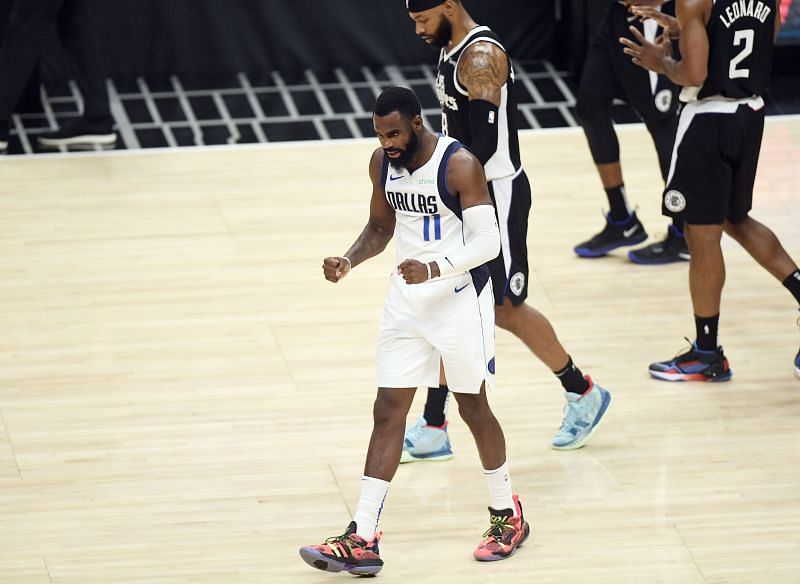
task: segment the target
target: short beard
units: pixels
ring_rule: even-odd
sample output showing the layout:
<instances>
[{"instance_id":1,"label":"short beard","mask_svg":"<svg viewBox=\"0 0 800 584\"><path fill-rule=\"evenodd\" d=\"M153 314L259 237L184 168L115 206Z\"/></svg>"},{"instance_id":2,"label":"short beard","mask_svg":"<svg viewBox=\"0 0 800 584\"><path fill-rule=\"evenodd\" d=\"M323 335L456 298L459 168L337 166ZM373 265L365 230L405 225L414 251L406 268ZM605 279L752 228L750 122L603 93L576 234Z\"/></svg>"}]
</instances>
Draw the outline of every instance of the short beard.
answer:
<instances>
[{"instance_id":1,"label":"short beard","mask_svg":"<svg viewBox=\"0 0 800 584\"><path fill-rule=\"evenodd\" d=\"M442 15L440 19L439 25L434 36L432 37L431 41L433 45L443 49L452 40L452 24Z\"/></svg>"},{"instance_id":2,"label":"short beard","mask_svg":"<svg viewBox=\"0 0 800 584\"><path fill-rule=\"evenodd\" d=\"M419 148L419 140L416 134L412 131L408 143L398 158L389 158L390 165L396 168L402 168L408 170L408 165Z\"/></svg>"}]
</instances>

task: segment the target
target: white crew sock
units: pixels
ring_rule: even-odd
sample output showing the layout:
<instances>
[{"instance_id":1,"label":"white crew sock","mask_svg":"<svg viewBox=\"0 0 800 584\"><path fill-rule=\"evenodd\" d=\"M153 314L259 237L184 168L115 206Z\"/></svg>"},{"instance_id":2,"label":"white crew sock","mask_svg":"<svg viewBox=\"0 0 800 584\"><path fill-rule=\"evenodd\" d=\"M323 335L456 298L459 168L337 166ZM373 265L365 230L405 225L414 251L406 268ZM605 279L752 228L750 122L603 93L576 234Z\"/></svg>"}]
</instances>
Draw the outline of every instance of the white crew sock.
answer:
<instances>
[{"instance_id":1,"label":"white crew sock","mask_svg":"<svg viewBox=\"0 0 800 584\"><path fill-rule=\"evenodd\" d=\"M495 510L499 511L507 509L511 509L516 516L517 512L513 501L511 481L508 466L507 460L502 466L494 470L489 470L483 469L484 476L486 477L490 495L490 507Z\"/></svg>"},{"instance_id":2,"label":"white crew sock","mask_svg":"<svg viewBox=\"0 0 800 584\"><path fill-rule=\"evenodd\" d=\"M387 495L390 483L383 480L363 475L361 493L356 512L353 518L357 526L357 534L365 540L370 541L374 539L377 528L379 518L382 510L384 501Z\"/></svg>"}]
</instances>

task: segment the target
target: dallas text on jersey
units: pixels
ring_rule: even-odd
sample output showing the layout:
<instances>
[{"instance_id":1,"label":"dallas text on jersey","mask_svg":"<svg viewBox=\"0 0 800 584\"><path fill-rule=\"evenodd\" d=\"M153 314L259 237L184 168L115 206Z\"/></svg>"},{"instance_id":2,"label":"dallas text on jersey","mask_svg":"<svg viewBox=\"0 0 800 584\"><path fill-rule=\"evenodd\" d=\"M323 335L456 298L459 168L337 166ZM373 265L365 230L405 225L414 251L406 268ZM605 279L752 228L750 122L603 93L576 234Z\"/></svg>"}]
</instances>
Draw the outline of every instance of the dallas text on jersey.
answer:
<instances>
[{"instance_id":1,"label":"dallas text on jersey","mask_svg":"<svg viewBox=\"0 0 800 584\"><path fill-rule=\"evenodd\" d=\"M417 193L408 193L396 191L386 191L387 198L393 209L424 214L436 214L438 211L437 199L436 195L425 195Z\"/></svg>"}]
</instances>

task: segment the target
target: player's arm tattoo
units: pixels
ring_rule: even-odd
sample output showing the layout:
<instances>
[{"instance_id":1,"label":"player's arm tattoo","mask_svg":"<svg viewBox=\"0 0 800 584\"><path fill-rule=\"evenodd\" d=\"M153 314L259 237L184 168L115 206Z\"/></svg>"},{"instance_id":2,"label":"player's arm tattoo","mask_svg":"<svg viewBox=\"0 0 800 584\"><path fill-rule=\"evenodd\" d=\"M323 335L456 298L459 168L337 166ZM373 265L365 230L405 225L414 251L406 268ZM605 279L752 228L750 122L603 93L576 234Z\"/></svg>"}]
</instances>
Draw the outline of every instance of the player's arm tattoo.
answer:
<instances>
[{"instance_id":1,"label":"player's arm tattoo","mask_svg":"<svg viewBox=\"0 0 800 584\"><path fill-rule=\"evenodd\" d=\"M369 219L362 232L344 255L351 259L351 265L355 266L381 253L392 239L396 223L395 211L389 204L385 197L384 186L381 182L381 171L383 156L383 150L378 147L371 158L369 172L373 187L370 205L370 214Z\"/></svg>"},{"instance_id":2,"label":"player's arm tattoo","mask_svg":"<svg viewBox=\"0 0 800 584\"><path fill-rule=\"evenodd\" d=\"M501 100L501 88L507 82L509 64L507 56L500 47L491 42L480 41L468 47L460 59L458 69L458 80L468 92L470 100L479 99L487 101L499 107Z\"/></svg>"},{"instance_id":3,"label":"player's arm tattoo","mask_svg":"<svg viewBox=\"0 0 800 584\"><path fill-rule=\"evenodd\" d=\"M378 255L384 250L393 236L393 225L390 231L387 226L382 224L371 217L362 232L350 248L345 254L351 261L353 266L359 264L368 259Z\"/></svg>"}]
</instances>

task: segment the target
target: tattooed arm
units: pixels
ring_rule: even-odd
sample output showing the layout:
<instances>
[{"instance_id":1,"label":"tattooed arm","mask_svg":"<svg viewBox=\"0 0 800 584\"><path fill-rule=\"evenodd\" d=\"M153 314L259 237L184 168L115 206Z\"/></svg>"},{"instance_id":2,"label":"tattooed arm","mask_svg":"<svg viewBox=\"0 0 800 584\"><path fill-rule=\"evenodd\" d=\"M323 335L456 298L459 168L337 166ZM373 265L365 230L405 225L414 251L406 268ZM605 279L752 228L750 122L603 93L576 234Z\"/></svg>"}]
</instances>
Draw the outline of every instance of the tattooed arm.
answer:
<instances>
[{"instance_id":1,"label":"tattooed arm","mask_svg":"<svg viewBox=\"0 0 800 584\"><path fill-rule=\"evenodd\" d=\"M469 120L470 138L467 146L479 160L484 167L498 149L498 111L501 104L502 90L507 81L510 67L507 55L498 45L487 41L479 41L467 47L460 59L457 72L458 82L467 90L469 98Z\"/></svg>"},{"instance_id":2,"label":"tattooed arm","mask_svg":"<svg viewBox=\"0 0 800 584\"><path fill-rule=\"evenodd\" d=\"M478 41L467 48L459 60L457 75L459 83L468 91L470 100L485 100L496 106L500 106L501 90L508 77L509 65L507 54L497 45L486 41Z\"/></svg>"}]
</instances>

